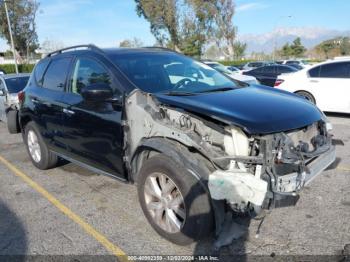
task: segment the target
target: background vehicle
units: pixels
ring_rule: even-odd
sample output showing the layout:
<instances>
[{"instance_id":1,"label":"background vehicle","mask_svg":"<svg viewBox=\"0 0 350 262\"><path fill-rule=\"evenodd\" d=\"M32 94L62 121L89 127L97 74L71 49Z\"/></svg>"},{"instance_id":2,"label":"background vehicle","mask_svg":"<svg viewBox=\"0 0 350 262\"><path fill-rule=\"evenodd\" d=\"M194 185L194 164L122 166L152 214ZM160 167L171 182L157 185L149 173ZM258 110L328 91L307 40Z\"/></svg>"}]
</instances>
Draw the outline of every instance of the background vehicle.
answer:
<instances>
[{"instance_id":1,"label":"background vehicle","mask_svg":"<svg viewBox=\"0 0 350 262\"><path fill-rule=\"evenodd\" d=\"M239 73L242 71L240 69L234 66L227 66L227 69L231 70L230 71Z\"/></svg>"},{"instance_id":2,"label":"background vehicle","mask_svg":"<svg viewBox=\"0 0 350 262\"><path fill-rule=\"evenodd\" d=\"M299 65L300 64L296 64L290 63L292 64L288 64L288 66L292 67L298 70L298 71L304 69L304 67Z\"/></svg>"},{"instance_id":3,"label":"background vehicle","mask_svg":"<svg viewBox=\"0 0 350 262\"><path fill-rule=\"evenodd\" d=\"M257 61L255 62L249 62L244 65L242 69L244 71L249 71L254 69L257 68L264 66L266 66L274 63L270 62L262 61Z\"/></svg>"},{"instance_id":4,"label":"background vehicle","mask_svg":"<svg viewBox=\"0 0 350 262\"><path fill-rule=\"evenodd\" d=\"M298 65L304 68L310 67L310 64L305 60L299 59L296 59L292 60L285 60L279 61L282 63L280 64L289 65Z\"/></svg>"},{"instance_id":5,"label":"background vehicle","mask_svg":"<svg viewBox=\"0 0 350 262\"><path fill-rule=\"evenodd\" d=\"M350 58L340 58L321 63L313 66L310 68L302 70L294 74L279 76L276 83L279 88L291 92L299 94L318 106L322 111L350 113Z\"/></svg>"},{"instance_id":6,"label":"background vehicle","mask_svg":"<svg viewBox=\"0 0 350 262\"><path fill-rule=\"evenodd\" d=\"M245 82L249 84L259 84L259 83L255 77L251 76L246 76L241 74L240 71L231 71L225 66L217 62L207 61L204 62L204 63L209 66L222 73L232 78L240 81Z\"/></svg>"},{"instance_id":7,"label":"background vehicle","mask_svg":"<svg viewBox=\"0 0 350 262\"><path fill-rule=\"evenodd\" d=\"M8 74L0 76L0 120L7 123L7 126L10 133L16 133L20 132L19 128L18 117L18 109L19 107L17 94L25 87L29 79L30 74Z\"/></svg>"},{"instance_id":8,"label":"background vehicle","mask_svg":"<svg viewBox=\"0 0 350 262\"><path fill-rule=\"evenodd\" d=\"M289 73L293 73L297 71L299 71L298 70L292 67L285 65L271 65L267 66L263 66L250 71L243 72L244 75L254 76L261 84L274 87L277 77L282 74Z\"/></svg>"},{"instance_id":9,"label":"background vehicle","mask_svg":"<svg viewBox=\"0 0 350 262\"><path fill-rule=\"evenodd\" d=\"M51 53L37 64L27 86L19 95L21 104L20 121L24 141L33 164L42 170L56 166L58 156L101 174L108 175L129 183L136 182L140 205L151 226L162 236L175 243L184 245L202 238L211 233L215 227L217 235L230 233L221 227L232 222L232 213L256 214L265 208L271 208L286 195L294 196L335 159L335 152L327 126L327 119L315 106L299 96L273 88L241 85L205 64L164 48L112 49L100 49L91 45L68 48Z\"/></svg>"},{"instance_id":10,"label":"background vehicle","mask_svg":"<svg viewBox=\"0 0 350 262\"><path fill-rule=\"evenodd\" d=\"M3 70L1 69L0 69L0 75L3 75L7 73Z\"/></svg>"}]
</instances>

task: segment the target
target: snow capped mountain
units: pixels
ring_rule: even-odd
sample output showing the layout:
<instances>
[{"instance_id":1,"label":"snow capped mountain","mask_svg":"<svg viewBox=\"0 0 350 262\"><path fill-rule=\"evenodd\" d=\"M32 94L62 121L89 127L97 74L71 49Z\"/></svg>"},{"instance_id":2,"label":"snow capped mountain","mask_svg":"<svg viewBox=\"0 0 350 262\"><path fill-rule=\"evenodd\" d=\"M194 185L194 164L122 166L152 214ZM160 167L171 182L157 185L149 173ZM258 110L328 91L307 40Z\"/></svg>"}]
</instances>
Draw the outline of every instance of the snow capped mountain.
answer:
<instances>
[{"instance_id":1,"label":"snow capped mountain","mask_svg":"<svg viewBox=\"0 0 350 262\"><path fill-rule=\"evenodd\" d=\"M292 42L295 38L300 37L303 45L308 48L310 48L316 45L325 40L340 36L350 36L350 31L341 31L329 29L314 27L286 27L282 28L276 28L274 31L262 34L246 34L238 35L238 40L242 41L247 43L247 53L256 52L261 52L270 53L273 51L275 43L277 48L279 48L288 42Z\"/></svg>"}]
</instances>

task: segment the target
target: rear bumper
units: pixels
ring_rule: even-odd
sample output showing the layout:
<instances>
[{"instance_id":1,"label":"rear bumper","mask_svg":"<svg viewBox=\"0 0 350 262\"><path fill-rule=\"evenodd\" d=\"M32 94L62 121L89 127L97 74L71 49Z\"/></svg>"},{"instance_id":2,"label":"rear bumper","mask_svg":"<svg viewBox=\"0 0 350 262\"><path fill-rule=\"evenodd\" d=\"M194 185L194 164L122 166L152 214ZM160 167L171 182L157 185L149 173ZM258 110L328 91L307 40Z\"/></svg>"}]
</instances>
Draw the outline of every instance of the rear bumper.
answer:
<instances>
[{"instance_id":1,"label":"rear bumper","mask_svg":"<svg viewBox=\"0 0 350 262\"><path fill-rule=\"evenodd\" d=\"M324 170L331 164L335 161L336 156L335 147L331 145L330 149L326 152L316 158L312 161L306 165L306 171L302 173L295 172L290 174L278 177L276 185L277 193L294 193L300 191L303 187L307 185Z\"/></svg>"}]
</instances>

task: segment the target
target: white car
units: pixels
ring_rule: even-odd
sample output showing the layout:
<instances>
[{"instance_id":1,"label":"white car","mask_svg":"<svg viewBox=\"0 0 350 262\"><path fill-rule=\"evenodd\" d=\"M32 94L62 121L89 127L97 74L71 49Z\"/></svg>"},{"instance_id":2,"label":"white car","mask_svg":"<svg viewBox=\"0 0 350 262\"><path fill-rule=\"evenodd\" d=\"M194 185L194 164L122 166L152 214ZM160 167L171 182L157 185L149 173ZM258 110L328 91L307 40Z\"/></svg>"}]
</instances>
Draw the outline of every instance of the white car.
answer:
<instances>
[{"instance_id":1,"label":"white car","mask_svg":"<svg viewBox=\"0 0 350 262\"><path fill-rule=\"evenodd\" d=\"M290 65L295 65L295 64L300 66L304 68L310 68L311 66L306 60L302 60L298 59L300 60L284 60L279 62L279 64Z\"/></svg>"},{"instance_id":2,"label":"white car","mask_svg":"<svg viewBox=\"0 0 350 262\"><path fill-rule=\"evenodd\" d=\"M240 71L235 71L233 72L228 69L227 68L227 67L217 62L207 61L204 62L204 63L209 66L222 73L234 79L250 84L259 84L258 80L254 77L252 76L242 75Z\"/></svg>"},{"instance_id":3,"label":"white car","mask_svg":"<svg viewBox=\"0 0 350 262\"><path fill-rule=\"evenodd\" d=\"M11 133L17 133L19 128L18 117L19 103L17 94L24 88L29 80L30 74L21 73L19 74L9 74L0 76L0 121L7 123L8 131Z\"/></svg>"},{"instance_id":4,"label":"white car","mask_svg":"<svg viewBox=\"0 0 350 262\"><path fill-rule=\"evenodd\" d=\"M345 58L339 58L320 63L292 74L283 75L279 77L276 82L275 87L301 95L313 103L315 103L322 111L331 112L335 112L350 113L350 57Z\"/></svg>"}]
</instances>

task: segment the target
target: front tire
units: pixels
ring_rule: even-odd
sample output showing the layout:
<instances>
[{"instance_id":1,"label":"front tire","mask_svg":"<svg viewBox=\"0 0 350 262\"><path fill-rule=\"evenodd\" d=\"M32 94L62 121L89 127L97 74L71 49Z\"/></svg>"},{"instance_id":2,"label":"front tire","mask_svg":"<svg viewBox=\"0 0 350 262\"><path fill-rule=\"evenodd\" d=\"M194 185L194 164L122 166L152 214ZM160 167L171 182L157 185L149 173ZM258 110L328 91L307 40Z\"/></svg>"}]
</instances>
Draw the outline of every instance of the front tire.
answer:
<instances>
[{"instance_id":1,"label":"front tire","mask_svg":"<svg viewBox=\"0 0 350 262\"><path fill-rule=\"evenodd\" d=\"M38 168L44 170L57 166L58 158L54 153L50 152L41 135L37 128L33 122L29 122L25 127L24 138L27 150L33 164Z\"/></svg>"},{"instance_id":2,"label":"front tire","mask_svg":"<svg viewBox=\"0 0 350 262\"><path fill-rule=\"evenodd\" d=\"M140 203L143 211L147 219L156 232L166 239L178 245L187 245L209 235L213 229L213 213L208 195L201 184L181 164L177 163L172 159L166 156L159 154L147 160L140 170L137 182L138 184L138 194Z\"/></svg>"}]
</instances>

